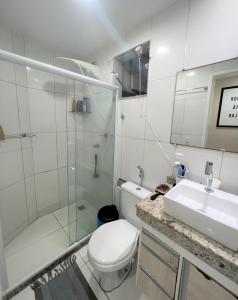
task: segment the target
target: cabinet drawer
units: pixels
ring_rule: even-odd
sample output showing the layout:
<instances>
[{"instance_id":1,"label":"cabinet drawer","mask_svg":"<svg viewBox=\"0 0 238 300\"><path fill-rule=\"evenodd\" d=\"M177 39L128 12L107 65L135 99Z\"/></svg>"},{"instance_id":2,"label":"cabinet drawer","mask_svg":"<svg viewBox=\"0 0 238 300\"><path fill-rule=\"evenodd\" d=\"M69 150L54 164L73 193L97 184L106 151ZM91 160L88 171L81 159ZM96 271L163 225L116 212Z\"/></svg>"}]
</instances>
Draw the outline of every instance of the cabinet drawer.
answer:
<instances>
[{"instance_id":1,"label":"cabinet drawer","mask_svg":"<svg viewBox=\"0 0 238 300\"><path fill-rule=\"evenodd\" d=\"M238 299L234 296L224 288L221 286L211 278L195 267L191 264L189 264L188 273L188 278L186 291L185 295L186 295L185 299L188 300L202 300L206 299L213 300L233 300Z\"/></svg>"},{"instance_id":2,"label":"cabinet drawer","mask_svg":"<svg viewBox=\"0 0 238 300\"><path fill-rule=\"evenodd\" d=\"M179 256L174 252L168 246L164 244L160 241L152 237L150 234L143 230L141 236L141 240L142 244L144 244L160 257L161 259L169 265L176 270L178 269L179 261Z\"/></svg>"},{"instance_id":3,"label":"cabinet drawer","mask_svg":"<svg viewBox=\"0 0 238 300\"><path fill-rule=\"evenodd\" d=\"M147 295L150 300L171 300L160 288L142 269L138 268L137 275L137 286L141 289L142 289L145 294Z\"/></svg>"},{"instance_id":4,"label":"cabinet drawer","mask_svg":"<svg viewBox=\"0 0 238 300\"><path fill-rule=\"evenodd\" d=\"M174 270L159 259L159 257L153 254L150 249L142 245L141 246L139 260L139 266L148 273L155 282L157 282L160 287L172 298L174 297L175 288L176 282L176 278L177 274Z\"/></svg>"}]
</instances>

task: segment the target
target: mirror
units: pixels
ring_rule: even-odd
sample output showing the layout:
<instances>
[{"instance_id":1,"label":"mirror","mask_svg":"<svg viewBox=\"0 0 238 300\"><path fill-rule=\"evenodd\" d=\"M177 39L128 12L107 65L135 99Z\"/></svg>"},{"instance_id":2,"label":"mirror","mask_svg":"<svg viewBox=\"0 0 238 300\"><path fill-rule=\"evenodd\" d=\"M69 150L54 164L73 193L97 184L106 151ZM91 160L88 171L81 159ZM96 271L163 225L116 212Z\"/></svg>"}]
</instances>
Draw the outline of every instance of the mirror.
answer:
<instances>
[{"instance_id":1,"label":"mirror","mask_svg":"<svg viewBox=\"0 0 238 300\"><path fill-rule=\"evenodd\" d=\"M206 148L234 152L238 152L238 58L189 70L179 72L177 75L172 125L171 136L171 143L176 144Z\"/></svg>"}]
</instances>

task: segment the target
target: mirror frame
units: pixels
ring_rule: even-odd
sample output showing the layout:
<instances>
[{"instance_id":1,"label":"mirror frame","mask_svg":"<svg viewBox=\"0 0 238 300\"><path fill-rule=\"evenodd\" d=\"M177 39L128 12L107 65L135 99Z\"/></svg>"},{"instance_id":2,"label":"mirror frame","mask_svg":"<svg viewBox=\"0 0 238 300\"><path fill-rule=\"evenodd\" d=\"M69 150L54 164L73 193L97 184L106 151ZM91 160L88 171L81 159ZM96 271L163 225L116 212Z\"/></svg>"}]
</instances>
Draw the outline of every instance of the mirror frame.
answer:
<instances>
[{"instance_id":1,"label":"mirror frame","mask_svg":"<svg viewBox=\"0 0 238 300\"><path fill-rule=\"evenodd\" d=\"M176 143L172 142L172 132L174 120L175 105L176 97L176 90L178 79L178 75L182 72L187 72L199 69L205 67L219 64L220 63L230 62L236 59L238 64L238 57L234 58L217 62L205 65L203 65L189 69L181 69L183 70L177 72L176 74L176 78L175 83L173 104L172 117L170 136L170 144L174 145L175 146L180 146L196 148L201 149L212 150L231 153L238 153L238 149L237 148L237 152L228 150L224 148L219 149L217 148L201 147L193 145L187 145L180 143ZM215 79L223 78L226 77L230 77L236 75L238 76L238 66L237 68L232 70L229 73L228 70L224 70L220 72L215 72L214 74L210 75L209 74L209 78L207 86L207 93L208 91L207 99L211 100L214 94ZM208 118L211 112L211 103L210 101L208 110L207 113L206 111ZM227 74L227 76L223 75Z\"/></svg>"}]
</instances>

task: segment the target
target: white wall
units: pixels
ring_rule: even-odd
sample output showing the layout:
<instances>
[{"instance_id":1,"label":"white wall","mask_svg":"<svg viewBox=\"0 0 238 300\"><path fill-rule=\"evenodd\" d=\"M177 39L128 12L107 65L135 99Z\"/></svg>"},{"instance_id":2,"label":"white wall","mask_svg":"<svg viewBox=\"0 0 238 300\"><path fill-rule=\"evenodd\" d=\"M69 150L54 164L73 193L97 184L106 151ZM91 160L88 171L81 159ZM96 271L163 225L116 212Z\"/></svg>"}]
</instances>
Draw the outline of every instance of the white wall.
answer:
<instances>
[{"instance_id":1,"label":"white wall","mask_svg":"<svg viewBox=\"0 0 238 300\"><path fill-rule=\"evenodd\" d=\"M166 181L166 176L171 174L172 168L161 153L160 149L156 145L156 140L147 125L140 116L141 104L166 150L173 156L175 149L170 143L170 137L175 87L176 73L184 68L191 68L232 58L238 56L238 25L236 21L236 12L238 8L238 2L234 0L227 1L221 0L180 0L165 11L158 14L143 24L124 36L125 46L121 47L114 45L107 45L101 52L90 58L101 67L103 78L108 81L112 81L111 73L113 57L147 40L151 40L148 96L140 101L136 99L125 100L118 103L119 108L118 115L122 112L125 116L124 121L118 117L116 178L119 177L139 183L137 166L142 165L145 171L144 186L153 190L159 183ZM238 154L225 153L222 160L222 152L186 147L178 147L176 151L184 153L183 159L190 172L189 177L194 180L204 181L204 169L206 160L214 161L214 177L221 177L223 184L222 189L238 194Z\"/></svg>"},{"instance_id":2,"label":"white wall","mask_svg":"<svg viewBox=\"0 0 238 300\"><path fill-rule=\"evenodd\" d=\"M74 150L74 122L71 115L66 113L67 98L69 106L73 98L72 82L68 81L67 88L65 79L46 73L0 61L0 124L3 128L6 135L17 134L26 132L36 134L38 138L28 139L14 139L0 142L0 220L2 224L4 244L8 242L38 217L68 204L67 163L67 131L69 131L69 154ZM56 64L55 56L59 54L33 41L26 40L19 35L0 27L0 48L9 51L13 52L51 64ZM66 67L62 62L59 66Z\"/></svg>"}]
</instances>

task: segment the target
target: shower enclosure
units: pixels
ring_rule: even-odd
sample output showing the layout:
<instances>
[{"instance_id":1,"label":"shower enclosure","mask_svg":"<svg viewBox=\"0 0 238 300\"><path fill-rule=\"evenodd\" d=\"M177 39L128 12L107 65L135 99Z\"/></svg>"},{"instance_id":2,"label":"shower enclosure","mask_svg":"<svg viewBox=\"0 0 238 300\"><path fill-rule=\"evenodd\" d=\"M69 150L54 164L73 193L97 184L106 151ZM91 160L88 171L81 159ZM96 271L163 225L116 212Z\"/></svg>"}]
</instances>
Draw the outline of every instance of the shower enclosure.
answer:
<instances>
[{"instance_id":1,"label":"shower enclosure","mask_svg":"<svg viewBox=\"0 0 238 300\"><path fill-rule=\"evenodd\" d=\"M112 203L113 195L114 149L115 114L116 108L115 93L113 96L113 91L104 88L91 86L88 84L81 84L80 90L76 91L75 95L87 96L90 101L90 112L82 113L72 112L69 117L74 125L74 150L68 152L68 173L75 173L73 185L69 187L69 198L74 204L69 206L69 231L71 243L84 237L96 229L96 225L97 213L100 207L107 205Z\"/></svg>"},{"instance_id":2,"label":"shower enclosure","mask_svg":"<svg viewBox=\"0 0 238 300\"><path fill-rule=\"evenodd\" d=\"M12 286L31 274L65 251L69 245L84 238L96 228L97 209L113 202L114 144L115 136L116 88L106 83L84 76L85 70L69 66L70 71L42 63L0 50L0 125L3 130L0 136L0 161L1 165L0 184L0 221L5 255L1 255L0 260L4 262L7 276L3 276L2 284L5 289ZM82 103L87 104L87 109L82 107Z\"/></svg>"}]
</instances>

